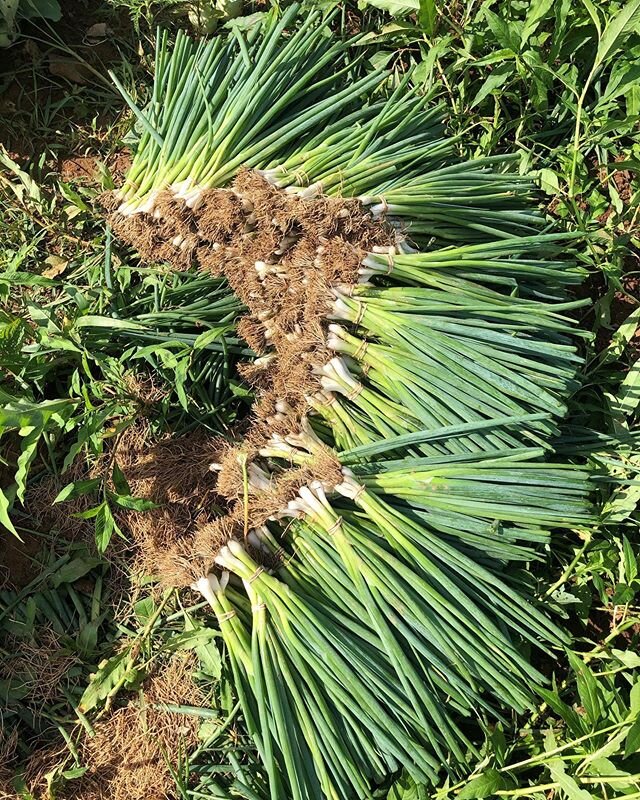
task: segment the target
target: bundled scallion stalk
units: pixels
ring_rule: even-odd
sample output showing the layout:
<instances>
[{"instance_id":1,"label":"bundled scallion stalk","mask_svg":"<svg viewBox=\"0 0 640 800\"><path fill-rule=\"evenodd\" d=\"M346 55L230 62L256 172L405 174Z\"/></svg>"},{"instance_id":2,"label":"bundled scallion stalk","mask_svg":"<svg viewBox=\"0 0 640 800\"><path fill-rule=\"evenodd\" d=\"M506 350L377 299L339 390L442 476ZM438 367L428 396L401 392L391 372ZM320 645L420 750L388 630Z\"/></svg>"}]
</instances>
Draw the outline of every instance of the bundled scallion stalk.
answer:
<instances>
[{"instance_id":1,"label":"bundled scallion stalk","mask_svg":"<svg viewBox=\"0 0 640 800\"><path fill-rule=\"evenodd\" d=\"M509 159L458 160L455 140L446 137L440 109L411 80L383 70L367 73L351 42L337 39L319 11L299 20L295 4L279 16L275 9L251 30L197 44L180 34L171 53L165 36L159 37L153 100L138 116L143 130L130 174L121 191L106 201L114 228L145 256L223 276L248 313L237 328L257 357L242 370L258 397L242 436L219 463L218 491L227 501L228 516L180 542L181 560L192 546L186 578L208 599L220 623L246 725L254 738L273 800L367 799L400 766L419 782L436 781L441 770L458 773L474 751L473 718L497 719L506 709L525 710L544 677L530 660L529 651L551 653L568 638L536 603L526 568L555 529L587 529L593 522L588 471L554 459L553 441L580 376L573 311L582 304L566 298L567 287L582 280L567 236L543 232L530 181L509 171Z\"/></svg>"}]
</instances>

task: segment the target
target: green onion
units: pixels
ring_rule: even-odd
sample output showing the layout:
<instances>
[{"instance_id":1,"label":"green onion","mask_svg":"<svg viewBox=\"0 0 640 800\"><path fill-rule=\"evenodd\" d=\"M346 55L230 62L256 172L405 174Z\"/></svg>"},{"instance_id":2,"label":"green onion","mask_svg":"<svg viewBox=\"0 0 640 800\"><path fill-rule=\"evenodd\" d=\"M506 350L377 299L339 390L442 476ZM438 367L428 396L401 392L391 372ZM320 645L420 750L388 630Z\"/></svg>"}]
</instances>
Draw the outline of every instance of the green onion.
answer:
<instances>
[{"instance_id":1,"label":"green onion","mask_svg":"<svg viewBox=\"0 0 640 800\"><path fill-rule=\"evenodd\" d=\"M472 719L494 720L532 706L543 676L530 660L528 650L553 654L568 638L537 603L526 570L555 529L586 530L595 523L588 469L559 462L553 451L570 395L581 385L574 311L584 305L565 294L584 277L573 252L574 237L544 232L531 181L509 171L510 157L460 161L443 125L443 110L412 85L412 73L366 72L350 41L338 40L319 11L300 20L297 4L278 15L276 8L246 34L236 27L228 38L195 43L180 33L170 54L166 34L158 38L153 101L138 114L142 131L132 167L118 198L119 214L155 243L173 245L177 262L205 266L203 250L242 298L250 316L246 337L264 348L247 373L257 377L255 420L226 465L231 535L225 545L211 544L221 575L201 575L194 585L210 604L219 621L246 727L254 739L272 800L368 800L390 773L403 766L416 782L436 782L442 770L458 776L475 752ZM206 346L215 354L218 331L230 353L244 349L231 330L239 305L224 280L206 297L179 286L182 320L168 309L142 314L134 307L122 314L121 336L148 338L167 325L176 341L189 344L187 324L200 317L212 332ZM203 205L215 219L216 203L205 204L205 190L217 187L238 213L224 235L200 224ZM168 190L184 228L175 233L159 199ZM253 170L258 201L232 180L244 169ZM331 217L322 236L309 232L316 210ZM267 240L268 253L250 247Z\"/></svg>"}]
</instances>

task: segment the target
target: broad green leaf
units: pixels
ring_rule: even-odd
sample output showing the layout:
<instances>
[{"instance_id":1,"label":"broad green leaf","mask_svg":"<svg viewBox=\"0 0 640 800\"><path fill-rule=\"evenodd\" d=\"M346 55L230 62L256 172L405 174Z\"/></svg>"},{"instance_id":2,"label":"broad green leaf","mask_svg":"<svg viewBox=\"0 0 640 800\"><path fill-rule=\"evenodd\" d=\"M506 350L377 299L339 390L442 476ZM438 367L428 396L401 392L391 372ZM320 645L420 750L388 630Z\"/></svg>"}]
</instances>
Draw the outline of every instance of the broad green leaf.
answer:
<instances>
[{"instance_id":1,"label":"broad green leaf","mask_svg":"<svg viewBox=\"0 0 640 800\"><path fill-rule=\"evenodd\" d=\"M105 328L115 330L128 331L142 331L146 330L145 326L134 321L96 315L85 315L77 319L75 323L76 328Z\"/></svg>"},{"instance_id":2,"label":"broad green leaf","mask_svg":"<svg viewBox=\"0 0 640 800\"><path fill-rule=\"evenodd\" d=\"M182 649L193 649L198 657L202 671L215 679L219 679L222 671L222 662L219 650L214 641L218 635L217 631L207 628L185 611L185 630L181 636L185 637L181 645Z\"/></svg>"},{"instance_id":3,"label":"broad green leaf","mask_svg":"<svg viewBox=\"0 0 640 800\"><path fill-rule=\"evenodd\" d=\"M603 363L607 363L618 359L624 351L626 346L631 340L640 325L640 307L632 312L618 328L612 337L611 342L604 353Z\"/></svg>"},{"instance_id":4,"label":"broad green leaf","mask_svg":"<svg viewBox=\"0 0 640 800\"><path fill-rule=\"evenodd\" d=\"M539 688L537 691L550 708L556 713L560 715L567 725L575 737L580 737L586 732L584 721L577 712L563 701L555 691Z\"/></svg>"},{"instance_id":5,"label":"broad green leaf","mask_svg":"<svg viewBox=\"0 0 640 800\"><path fill-rule=\"evenodd\" d=\"M77 402L76 400L66 399L45 400L37 403L25 398L16 398L0 390L0 426L6 429L18 429L34 427L44 427L51 418L56 414L66 415L72 412Z\"/></svg>"},{"instance_id":6,"label":"broad green leaf","mask_svg":"<svg viewBox=\"0 0 640 800\"><path fill-rule=\"evenodd\" d=\"M37 201L41 199L41 194L39 184L27 172L23 171L17 163L11 159L4 146L0 146L0 163L17 177L20 182L19 185L7 183L13 190L17 197L21 200L25 189L31 199ZM4 8L10 14L13 3L9 2Z\"/></svg>"},{"instance_id":7,"label":"broad green leaf","mask_svg":"<svg viewBox=\"0 0 640 800\"><path fill-rule=\"evenodd\" d=\"M6 47L10 45L15 34L15 20L19 4L19 0L1 0L0 5L0 47Z\"/></svg>"},{"instance_id":8,"label":"broad green leaf","mask_svg":"<svg viewBox=\"0 0 640 800\"><path fill-rule=\"evenodd\" d=\"M633 32L638 21L640 10L640 0L629 0L619 12L608 22L600 40L595 59L594 66L599 66L622 44L627 35Z\"/></svg>"},{"instance_id":9,"label":"broad green leaf","mask_svg":"<svg viewBox=\"0 0 640 800\"><path fill-rule=\"evenodd\" d=\"M437 17L437 8L435 0L419 0L419 11L418 18L420 24L428 36L432 36L435 32L435 25Z\"/></svg>"},{"instance_id":10,"label":"broad green leaf","mask_svg":"<svg viewBox=\"0 0 640 800\"><path fill-rule=\"evenodd\" d=\"M489 27L501 47L511 49L514 53L519 51L521 40L521 32L517 23L507 20L495 13L485 6L483 12Z\"/></svg>"},{"instance_id":11,"label":"broad green leaf","mask_svg":"<svg viewBox=\"0 0 640 800\"><path fill-rule=\"evenodd\" d=\"M151 510L158 507L158 505L152 501L144 498L135 497L128 495L116 495L112 493L109 493L110 499L117 505L122 508L141 512Z\"/></svg>"},{"instance_id":12,"label":"broad green leaf","mask_svg":"<svg viewBox=\"0 0 640 800\"><path fill-rule=\"evenodd\" d=\"M462 789L460 793L456 796L457 800L481 800L484 798L492 797L496 791L507 788L507 782L504 776L495 769L487 769L483 773L476 777Z\"/></svg>"},{"instance_id":13,"label":"broad green leaf","mask_svg":"<svg viewBox=\"0 0 640 800\"><path fill-rule=\"evenodd\" d=\"M85 713L93 709L102 701L106 700L109 695L120 687L129 688L135 688L144 676L140 670L129 668L130 649L129 648L102 662L97 671L92 676L89 684L83 694L78 708Z\"/></svg>"},{"instance_id":14,"label":"broad green leaf","mask_svg":"<svg viewBox=\"0 0 640 800\"><path fill-rule=\"evenodd\" d=\"M72 482L66 485L59 493L56 497L53 502L57 503L76 498L88 494L92 493L98 489L102 482L102 478L98 478L85 479Z\"/></svg>"},{"instance_id":15,"label":"broad green leaf","mask_svg":"<svg viewBox=\"0 0 640 800\"><path fill-rule=\"evenodd\" d=\"M631 544L626 535L623 535L622 540L622 549L623 563L626 581L630 583L635 579L638 574L638 559L639 557L636 549Z\"/></svg>"},{"instance_id":16,"label":"broad green leaf","mask_svg":"<svg viewBox=\"0 0 640 800\"><path fill-rule=\"evenodd\" d=\"M26 489L27 476L31 465L37 453L39 440L42 433L42 428L35 428L29 427L20 430L19 434L23 437L21 444L21 451L17 461L17 469L15 477L16 485L16 497L23 503Z\"/></svg>"},{"instance_id":17,"label":"broad green leaf","mask_svg":"<svg viewBox=\"0 0 640 800\"><path fill-rule=\"evenodd\" d=\"M408 773L403 773L399 779L394 782L389 791L386 800L427 800L428 796L426 788L422 785L415 782Z\"/></svg>"},{"instance_id":18,"label":"broad green leaf","mask_svg":"<svg viewBox=\"0 0 640 800\"><path fill-rule=\"evenodd\" d=\"M636 753L640 752L640 716L628 731L625 741L625 748L624 753L625 757Z\"/></svg>"},{"instance_id":19,"label":"broad green leaf","mask_svg":"<svg viewBox=\"0 0 640 800\"><path fill-rule=\"evenodd\" d=\"M124 474L116 461L113 462L112 478L116 492L120 495L131 496L131 490L128 482Z\"/></svg>"},{"instance_id":20,"label":"broad green leaf","mask_svg":"<svg viewBox=\"0 0 640 800\"><path fill-rule=\"evenodd\" d=\"M553 781L558 783L563 792L565 793L568 800L594 800L593 796L586 790L580 788L580 787L574 778L566 774L564 762L559 758L553 758L546 763Z\"/></svg>"},{"instance_id":21,"label":"broad green leaf","mask_svg":"<svg viewBox=\"0 0 640 800\"><path fill-rule=\"evenodd\" d=\"M419 0L360 0L359 7L363 8L367 6L371 6L386 11L393 16L404 17L411 13L418 11L420 6Z\"/></svg>"},{"instance_id":22,"label":"broad green leaf","mask_svg":"<svg viewBox=\"0 0 640 800\"><path fill-rule=\"evenodd\" d=\"M0 525L4 526L8 531L17 537L22 541L9 516L9 511L11 508L13 500L15 496L15 485L12 491L0 489Z\"/></svg>"},{"instance_id":23,"label":"broad green leaf","mask_svg":"<svg viewBox=\"0 0 640 800\"><path fill-rule=\"evenodd\" d=\"M104 553L109 543L114 530L115 524L111 511L107 503L103 502L100 507L98 512L95 517L95 533L96 545L99 553Z\"/></svg>"},{"instance_id":24,"label":"broad green leaf","mask_svg":"<svg viewBox=\"0 0 640 800\"><path fill-rule=\"evenodd\" d=\"M572 652L568 650L568 656L570 665L576 676L576 682L580 701L586 712L589 720L594 727L600 719L602 712L602 707L598 682L589 668L584 661Z\"/></svg>"},{"instance_id":25,"label":"broad green leaf","mask_svg":"<svg viewBox=\"0 0 640 800\"><path fill-rule=\"evenodd\" d=\"M602 35L602 31L601 22L598 10L591 0L582 0L582 1L590 16L596 28L598 39L600 39Z\"/></svg>"},{"instance_id":26,"label":"broad green leaf","mask_svg":"<svg viewBox=\"0 0 640 800\"><path fill-rule=\"evenodd\" d=\"M222 337L233 330L233 326L224 325L213 328L202 333L197 336L193 344L193 350L203 349L213 342L218 340Z\"/></svg>"},{"instance_id":27,"label":"broad green leaf","mask_svg":"<svg viewBox=\"0 0 640 800\"><path fill-rule=\"evenodd\" d=\"M491 72L470 103L470 108L475 108L490 94L503 85L513 76L513 67L509 64L503 64Z\"/></svg>"},{"instance_id":28,"label":"broad green leaf","mask_svg":"<svg viewBox=\"0 0 640 800\"><path fill-rule=\"evenodd\" d=\"M619 582L614 587L613 593L611 596L611 602L615 605L626 605L632 603L636 593L634 588L625 583Z\"/></svg>"},{"instance_id":29,"label":"broad green leaf","mask_svg":"<svg viewBox=\"0 0 640 800\"><path fill-rule=\"evenodd\" d=\"M627 92L630 87L637 87L640 76L640 65L635 65L626 61L621 60L614 63L607 86L601 99L601 102L608 102ZM619 120L615 121L619 126Z\"/></svg>"},{"instance_id":30,"label":"broad green leaf","mask_svg":"<svg viewBox=\"0 0 640 800\"><path fill-rule=\"evenodd\" d=\"M139 624L144 625L147 623L157 608L152 597L145 597L134 604L134 611Z\"/></svg>"},{"instance_id":31,"label":"broad green leaf","mask_svg":"<svg viewBox=\"0 0 640 800\"><path fill-rule=\"evenodd\" d=\"M618 408L628 417L637 410L640 402L640 359L637 359L631 366L619 388L617 394Z\"/></svg>"},{"instance_id":32,"label":"broad green leaf","mask_svg":"<svg viewBox=\"0 0 640 800\"><path fill-rule=\"evenodd\" d=\"M553 8L554 0L532 0L528 9L521 35L521 45L524 46L528 40L535 32L550 10Z\"/></svg>"},{"instance_id":33,"label":"broad green leaf","mask_svg":"<svg viewBox=\"0 0 640 800\"><path fill-rule=\"evenodd\" d=\"M104 505L104 501L96 506L81 512L76 512L72 515L76 518L81 519L91 519L97 517L101 510Z\"/></svg>"},{"instance_id":34,"label":"broad green leaf","mask_svg":"<svg viewBox=\"0 0 640 800\"><path fill-rule=\"evenodd\" d=\"M558 176L553 170L547 168L543 168L538 171L538 178L542 189L546 194L554 196L560 191Z\"/></svg>"},{"instance_id":35,"label":"broad green leaf","mask_svg":"<svg viewBox=\"0 0 640 800\"><path fill-rule=\"evenodd\" d=\"M47 19L56 22L60 20L62 15L61 9L58 0L21 0L18 14L18 18L30 19L35 18Z\"/></svg>"},{"instance_id":36,"label":"broad green leaf","mask_svg":"<svg viewBox=\"0 0 640 800\"><path fill-rule=\"evenodd\" d=\"M623 522L628 519L635 510L640 502L640 485L633 484L628 486L623 486L617 489L607 501L604 506L602 512L603 519L609 524Z\"/></svg>"},{"instance_id":37,"label":"broad green leaf","mask_svg":"<svg viewBox=\"0 0 640 800\"><path fill-rule=\"evenodd\" d=\"M640 715L640 678L638 678L630 690L629 699L629 710L631 715ZM640 666L640 663L635 663L635 666ZM639 662L640 662L640 656L637 656Z\"/></svg>"},{"instance_id":38,"label":"broad green leaf","mask_svg":"<svg viewBox=\"0 0 640 800\"><path fill-rule=\"evenodd\" d=\"M81 578L97 566L102 563L101 558L92 557L88 556L80 556L73 559L62 566L51 576L51 580L54 587L58 588L61 584L72 583Z\"/></svg>"},{"instance_id":39,"label":"broad green leaf","mask_svg":"<svg viewBox=\"0 0 640 800\"><path fill-rule=\"evenodd\" d=\"M76 637L76 645L81 655L86 658L91 656L97 650L98 635L98 631L103 619L100 618L90 621L83 626Z\"/></svg>"}]
</instances>

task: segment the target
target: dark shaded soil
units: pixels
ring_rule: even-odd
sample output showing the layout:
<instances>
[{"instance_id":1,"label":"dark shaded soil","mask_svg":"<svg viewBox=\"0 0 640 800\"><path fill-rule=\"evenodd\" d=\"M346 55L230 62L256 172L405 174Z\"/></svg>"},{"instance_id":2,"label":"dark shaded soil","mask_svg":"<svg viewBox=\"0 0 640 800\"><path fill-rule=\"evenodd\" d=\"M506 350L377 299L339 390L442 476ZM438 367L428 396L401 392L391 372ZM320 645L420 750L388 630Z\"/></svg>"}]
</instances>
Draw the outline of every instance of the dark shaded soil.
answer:
<instances>
[{"instance_id":1,"label":"dark shaded soil","mask_svg":"<svg viewBox=\"0 0 640 800\"><path fill-rule=\"evenodd\" d=\"M29 584L40 569L34 569L34 558L42 548L42 540L35 536L24 534L24 543L5 530L0 528L0 588L9 588L20 589Z\"/></svg>"},{"instance_id":2,"label":"dark shaded soil","mask_svg":"<svg viewBox=\"0 0 640 800\"><path fill-rule=\"evenodd\" d=\"M610 306L610 321L607 327L601 327L596 333L596 348L599 353L609 345L612 335L628 317L640 304L640 278L635 274L623 274L621 278L622 290L616 291ZM638 327L634 335L627 346L626 351L630 361L633 362L640 357L640 327Z\"/></svg>"},{"instance_id":3,"label":"dark shaded soil","mask_svg":"<svg viewBox=\"0 0 640 800\"><path fill-rule=\"evenodd\" d=\"M640 255L632 251L626 259L623 273L620 278L621 289L615 292L609 308L610 318L608 324L599 326L596 331L595 350L599 354L609 346L613 335L633 311L640 306ZM582 320L582 326L594 329L596 320L596 310L595 305L606 293L607 287L604 273L599 271L589 275L582 285L574 289L574 295L579 299L589 298L593 304L586 312ZM627 353L631 362L635 361L640 355L640 326L627 346Z\"/></svg>"},{"instance_id":4,"label":"dark shaded soil","mask_svg":"<svg viewBox=\"0 0 640 800\"><path fill-rule=\"evenodd\" d=\"M74 132L85 123L91 127L93 137L98 141L122 110L114 88L113 104L105 103L104 96L108 81L107 71L111 67L117 68L125 58L135 68L137 59L135 32L125 8L118 12L106 4L62 1L62 19L55 23L39 20L21 23L21 34L13 45L0 51L0 139L16 161L25 162L46 149L63 152L73 148ZM93 69L106 79L103 85ZM100 35L96 35L96 22L100 25Z\"/></svg>"}]
</instances>

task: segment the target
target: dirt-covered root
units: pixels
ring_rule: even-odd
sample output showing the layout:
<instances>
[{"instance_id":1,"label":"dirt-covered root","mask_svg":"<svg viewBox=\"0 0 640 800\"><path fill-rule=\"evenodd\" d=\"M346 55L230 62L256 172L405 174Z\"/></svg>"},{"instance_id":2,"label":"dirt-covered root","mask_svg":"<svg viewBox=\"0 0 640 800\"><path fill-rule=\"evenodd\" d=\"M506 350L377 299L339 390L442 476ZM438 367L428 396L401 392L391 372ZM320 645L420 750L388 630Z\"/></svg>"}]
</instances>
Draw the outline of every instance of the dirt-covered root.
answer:
<instances>
[{"instance_id":1,"label":"dirt-covered root","mask_svg":"<svg viewBox=\"0 0 640 800\"><path fill-rule=\"evenodd\" d=\"M133 446L133 456L122 468L138 493L164 504L162 509L126 522L140 546L144 568L169 585L185 586L211 568L218 548L231 537L247 539L248 532L281 514L301 487L318 480L329 488L341 481L340 465L333 453L318 442L308 463L278 467L260 460L260 451L274 438L301 435L309 408L307 398L320 390L319 370L335 355L326 347L328 311L334 298L333 288L357 285L362 259L367 252L394 247L399 233L383 221L373 219L358 200L322 196L304 197L278 189L255 171L241 171L228 189L206 190L190 196L189 204L166 191L156 196L153 212L124 215L115 205L115 194L104 199L113 229L147 259L168 261L176 270L189 265L225 278L249 312L238 324L238 331L259 357L240 368L245 379L255 388L256 396L251 418L232 447L213 443L183 446L171 439L143 452ZM173 522L176 504L179 518ZM185 520L185 509L193 515Z\"/></svg>"},{"instance_id":2,"label":"dirt-covered root","mask_svg":"<svg viewBox=\"0 0 640 800\"><path fill-rule=\"evenodd\" d=\"M283 400L299 414L306 412L305 396L319 388L314 369L331 358L325 346L325 320L333 286L358 283L358 269L364 254L374 248L393 246L398 234L384 222L374 221L358 200L321 196L306 198L277 189L255 171L241 171L230 188L203 190L191 206L167 191L157 194L153 212L126 214L119 212L115 192L103 197L112 227L122 239L135 246L146 260L166 260L177 270L193 265L213 274L225 276L234 292L250 310L246 318L240 321L238 330L258 355L273 355L244 368L244 376L257 388L259 401L254 410L263 419L276 413L269 405L271 397Z\"/></svg>"}]
</instances>

